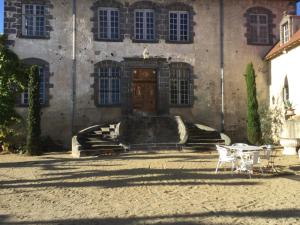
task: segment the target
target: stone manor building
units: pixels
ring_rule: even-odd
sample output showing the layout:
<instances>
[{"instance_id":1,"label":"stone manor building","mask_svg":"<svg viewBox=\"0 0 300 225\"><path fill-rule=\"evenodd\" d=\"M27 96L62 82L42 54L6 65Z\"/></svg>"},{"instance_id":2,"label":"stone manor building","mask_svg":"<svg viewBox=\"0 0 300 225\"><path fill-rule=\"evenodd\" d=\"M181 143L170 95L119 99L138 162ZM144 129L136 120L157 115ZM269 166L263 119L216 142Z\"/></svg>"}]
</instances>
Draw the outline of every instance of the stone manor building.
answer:
<instances>
[{"instance_id":1,"label":"stone manor building","mask_svg":"<svg viewBox=\"0 0 300 225\"><path fill-rule=\"evenodd\" d=\"M39 64L41 81L40 96L42 107L42 127L43 135L50 135L53 139L63 141L66 145L70 144L72 134L83 128L108 121L118 121L123 116L136 113L146 115L180 115L184 120L204 124L226 133L235 139L240 140L246 138L246 87L244 75L246 66L251 61L255 66L259 103L268 102L269 66L263 59L266 54L279 39L279 25L284 11L290 10L293 1L283 0L108 0L5 0L5 32L8 36L10 46L26 64ZM25 116L27 111L28 97L26 92L20 96L17 107L18 112Z\"/></svg>"}]
</instances>

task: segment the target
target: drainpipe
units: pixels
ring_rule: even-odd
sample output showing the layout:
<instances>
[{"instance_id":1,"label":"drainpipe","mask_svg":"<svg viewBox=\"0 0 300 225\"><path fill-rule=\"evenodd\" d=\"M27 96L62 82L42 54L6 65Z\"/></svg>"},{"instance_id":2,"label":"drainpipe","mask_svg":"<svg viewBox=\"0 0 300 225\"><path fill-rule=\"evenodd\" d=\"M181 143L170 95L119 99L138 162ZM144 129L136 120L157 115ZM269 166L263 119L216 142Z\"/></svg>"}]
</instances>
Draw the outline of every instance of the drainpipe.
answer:
<instances>
[{"instance_id":1,"label":"drainpipe","mask_svg":"<svg viewBox=\"0 0 300 225\"><path fill-rule=\"evenodd\" d=\"M224 114L225 109L224 104L225 106L224 99L224 0L219 0L220 6L220 67L221 85L221 132L224 132L225 128L225 125Z\"/></svg>"},{"instance_id":2,"label":"drainpipe","mask_svg":"<svg viewBox=\"0 0 300 225\"><path fill-rule=\"evenodd\" d=\"M71 92L72 90L71 97L71 103L72 101L71 108L71 132L73 136L75 132L74 124L75 124L76 104L76 0L73 0L72 5L72 68L71 75L72 87Z\"/></svg>"}]
</instances>

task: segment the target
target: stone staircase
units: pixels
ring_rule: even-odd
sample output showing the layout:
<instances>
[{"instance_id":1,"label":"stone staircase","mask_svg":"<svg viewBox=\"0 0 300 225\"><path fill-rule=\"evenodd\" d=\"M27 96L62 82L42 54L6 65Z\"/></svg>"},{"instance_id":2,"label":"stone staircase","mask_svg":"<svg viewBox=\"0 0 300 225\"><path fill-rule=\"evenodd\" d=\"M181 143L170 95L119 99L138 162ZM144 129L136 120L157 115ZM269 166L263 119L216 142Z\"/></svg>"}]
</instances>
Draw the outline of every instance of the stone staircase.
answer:
<instances>
[{"instance_id":1,"label":"stone staircase","mask_svg":"<svg viewBox=\"0 0 300 225\"><path fill-rule=\"evenodd\" d=\"M198 128L195 124L185 122L186 130L187 128L188 137L187 141L185 145L184 149L199 150L215 150L216 148L215 144L225 144L225 142L221 137L220 133L214 130L209 131Z\"/></svg>"},{"instance_id":2,"label":"stone staircase","mask_svg":"<svg viewBox=\"0 0 300 225\"><path fill-rule=\"evenodd\" d=\"M178 124L175 118L170 116L149 116L145 117L141 116L130 116L123 119L120 128L120 141L125 145L131 150L154 150L165 149L163 150L172 149L181 149L180 136L178 130Z\"/></svg>"},{"instance_id":3,"label":"stone staircase","mask_svg":"<svg viewBox=\"0 0 300 225\"><path fill-rule=\"evenodd\" d=\"M97 125L83 130L78 133L77 136L74 136L72 142L72 153L74 157L92 156L107 155L111 155L118 154L127 150L122 146L118 140L118 124L105 124L103 125Z\"/></svg>"},{"instance_id":4,"label":"stone staircase","mask_svg":"<svg viewBox=\"0 0 300 225\"><path fill-rule=\"evenodd\" d=\"M109 155L117 154L131 150L142 150L146 151L157 150L180 150L184 149L197 150L214 150L216 144L224 144L224 140L221 138L220 133L210 128L210 130L201 129L195 124L183 122L179 116L174 117L168 116L129 116L122 119L120 123L98 125L87 128L79 132L72 140L72 155L75 157Z\"/></svg>"}]
</instances>

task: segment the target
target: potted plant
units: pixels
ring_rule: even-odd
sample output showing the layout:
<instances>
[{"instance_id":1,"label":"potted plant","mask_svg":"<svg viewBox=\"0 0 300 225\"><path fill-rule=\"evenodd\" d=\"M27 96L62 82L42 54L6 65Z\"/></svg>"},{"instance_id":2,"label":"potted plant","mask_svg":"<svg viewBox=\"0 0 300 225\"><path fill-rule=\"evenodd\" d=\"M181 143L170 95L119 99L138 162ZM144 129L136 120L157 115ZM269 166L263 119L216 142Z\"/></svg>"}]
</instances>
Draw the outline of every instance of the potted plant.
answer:
<instances>
[{"instance_id":1,"label":"potted plant","mask_svg":"<svg viewBox=\"0 0 300 225\"><path fill-rule=\"evenodd\" d=\"M285 103L285 107L286 113L287 116L291 116L295 115L295 111L294 113L295 109L293 103L291 101L287 100Z\"/></svg>"}]
</instances>

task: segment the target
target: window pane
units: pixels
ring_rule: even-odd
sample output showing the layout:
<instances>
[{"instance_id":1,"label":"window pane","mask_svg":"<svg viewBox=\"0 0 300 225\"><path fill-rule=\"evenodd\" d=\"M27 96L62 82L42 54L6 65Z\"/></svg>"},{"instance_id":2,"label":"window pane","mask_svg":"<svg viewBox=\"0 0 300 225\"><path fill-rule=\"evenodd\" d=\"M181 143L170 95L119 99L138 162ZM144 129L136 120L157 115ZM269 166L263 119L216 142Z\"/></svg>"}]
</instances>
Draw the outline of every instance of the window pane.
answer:
<instances>
[{"instance_id":1,"label":"window pane","mask_svg":"<svg viewBox=\"0 0 300 225\"><path fill-rule=\"evenodd\" d=\"M177 18L177 14L175 13L170 13L169 18L170 22L169 20L169 27L170 37L169 37L171 41L173 41L177 40L178 29L177 24L178 23L177 20L178 20Z\"/></svg>"},{"instance_id":2,"label":"window pane","mask_svg":"<svg viewBox=\"0 0 300 225\"><path fill-rule=\"evenodd\" d=\"M99 69L99 103L100 105L104 105L119 104L120 102L120 68L116 67L104 67Z\"/></svg>"},{"instance_id":3,"label":"window pane","mask_svg":"<svg viewBox=\"0 0 300 225\"><path fill-rule=\"evenodd\" d=\"M119 37L119 11L113 10L111 12L110 10L111 16L111 24L110 22L111 28L110 26L111 32L111 37L109 38L114 39L118 39Z\"/></svg>"},{"instance_id":4,"label":"window pane","mask_svg":"<svg viewBox=\"0 0 300 225\"><path fill-rule=\"evenodd\" d=\"M139 40L145 39L144 38L144 13L142 12L136 11L135 16L135 38Z\"/></svg>"},{"instance_id":5,"label":"window pane","mask_svg":"<svg viewBox=\"0 0 300 225\"><path fill-rule=\"evenodd\" d=\"M106 10L99 10L99 38L106 38L104 39L108 38L108 11Z\"/></svg>"},{"instance_id":6,"label":"window pane","mask_svg":"<svg viewBox=\"0 0 300 225\"><path fill-rule=\"evenodd\" d=\"M154 38L154 13L152 12L146 12L146 39L149 40L153 40Z\"/></svg>"},{"instance_id":7,"label":"window pane","mask_svg":"<svg viewBox=\"0 0 300 225\"><path fill-rule=\"evenodd\" d=\"M262 24L267 24L267 16L263 15L260 15L259 18L259 23Z\"/></svg>"},{"instance_id":8,"label":"window pane","mask_svg":"<svg viewBox=\"0 0 300 225\"><path fill-rule=\"evenodd\" d=\"M190 79L190 70L186 68L176 67L172 69L171 68L170 91L170 103L174 105L188 105L190 102L190 98L189 94L190 92L189 87Z\"/></svg>"},{"instance_id":9,"label":"window pane","mask_svg":"<svg viewBox=\"0 0 300 225\"><path fill-rule=\"evenodd\" d=\"M257 24L257 15L250 15L250 23L255 24Z\"/></svg>"}]
</instances>

